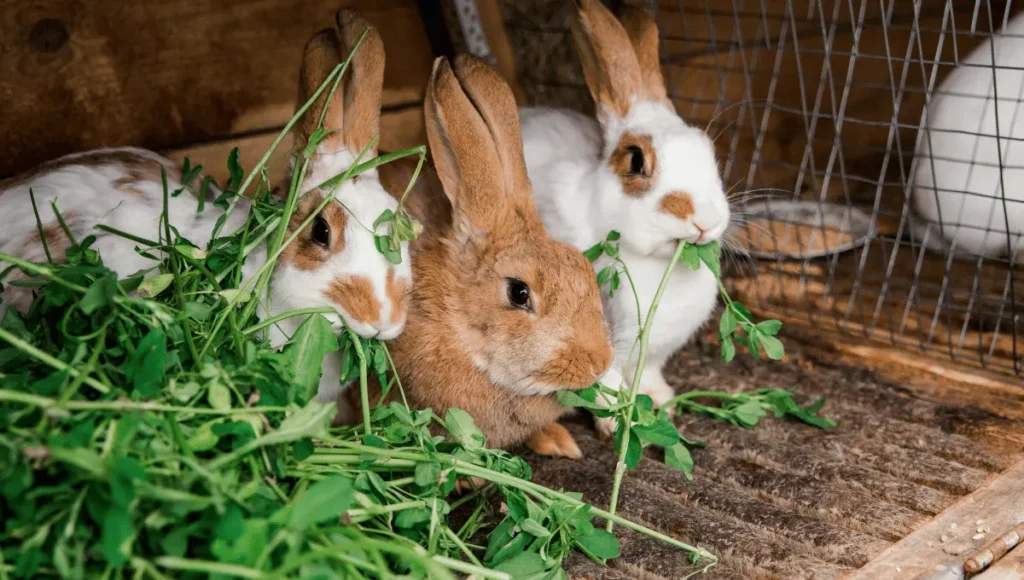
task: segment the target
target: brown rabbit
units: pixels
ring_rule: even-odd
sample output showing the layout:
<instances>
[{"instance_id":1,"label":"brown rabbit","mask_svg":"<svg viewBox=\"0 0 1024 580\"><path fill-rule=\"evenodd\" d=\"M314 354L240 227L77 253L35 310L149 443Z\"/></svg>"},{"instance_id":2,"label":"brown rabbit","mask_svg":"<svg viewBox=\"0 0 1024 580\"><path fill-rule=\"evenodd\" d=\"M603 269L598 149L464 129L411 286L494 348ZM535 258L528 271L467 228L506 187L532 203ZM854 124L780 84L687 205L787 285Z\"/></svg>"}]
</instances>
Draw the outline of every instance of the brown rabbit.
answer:
<instances>
[{"instance_id":1,"label":"brown rabbit","mask_svg":"<svg viewBox=\"0 0 1024 580\"><path fill-rule=\"evenodd\" d=\"M525 442L538 453L579 458L582 454L569 432L555 422L566 410L556 401L555 391L591 386L610 366L612 354L609 331L602 315L600 296L591 266L579 251L548 236L538 217L525 167L518 118L512 92L497 72L478 58L459 56L453 68L444 57L435 61L425 104L426 129L437 175L424 175L409 199L411 212L425 222L425 232L411 249L415 283L405 332L389 346L411 406L432 409L441 416L452 406L470 413L492 447L509 447ZM394 194L408 182L409 163L382 170L382 182ZM358 406L358 389L349 390L349 400ZM371 401L379 397L379 387L372 386Z\"/></svg>"}]
</instances>

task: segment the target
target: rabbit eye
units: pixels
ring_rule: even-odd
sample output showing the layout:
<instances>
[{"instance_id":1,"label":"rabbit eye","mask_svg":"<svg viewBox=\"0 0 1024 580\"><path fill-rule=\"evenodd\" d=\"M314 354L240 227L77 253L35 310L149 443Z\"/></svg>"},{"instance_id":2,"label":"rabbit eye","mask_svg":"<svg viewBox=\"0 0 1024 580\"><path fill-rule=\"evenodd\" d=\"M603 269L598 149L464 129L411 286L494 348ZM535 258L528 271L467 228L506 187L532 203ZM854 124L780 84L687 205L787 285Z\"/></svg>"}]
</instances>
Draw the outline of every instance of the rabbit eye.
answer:
<instances>
[{"instance_id":1,"label":"rabbit eye","mask_svg":"<svg viewBox=\"0 0 1024 580\"><path fill-rule=\"evenodd\" d=\"M509 279L507 286L507 294L510 304L516 308L527 310L531 309L531 297L530 290L527 284L517 279Z\"/></svg>"},{"instance_id":2,"label":"rabbit eye","mask_svg":"<svg viewBox=\"0 0 1024 580\"><path fill-rule=\"evenodd\" d=\"M313 241L324 246L329 246L330 240L330 228L326 221L318 215L313 222L312 235Z\"/></svg>"},{"instance_id":3,"label":"rabbit eye","mask_svg":"<svg viewBox=\"0 0 1024 580\"><path fill-rule=\"evenodd\" d=\"M629 173L635 175L642 175L644 171L644 155L643 150L639 147L634 145L626 148L630 155L630 160Z\"/></svg>"}]
</instances>

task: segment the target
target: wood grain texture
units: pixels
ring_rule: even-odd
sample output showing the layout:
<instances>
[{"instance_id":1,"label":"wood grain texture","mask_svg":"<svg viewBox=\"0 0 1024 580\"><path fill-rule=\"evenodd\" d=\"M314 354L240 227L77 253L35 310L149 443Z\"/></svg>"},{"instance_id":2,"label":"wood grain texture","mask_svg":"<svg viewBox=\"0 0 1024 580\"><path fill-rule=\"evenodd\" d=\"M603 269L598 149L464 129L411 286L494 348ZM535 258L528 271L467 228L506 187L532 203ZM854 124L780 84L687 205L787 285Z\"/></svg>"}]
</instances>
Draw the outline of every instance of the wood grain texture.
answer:
<instances>
[{"instance_id":1,"label":"wood grain texture","mask_svg":"<svg viewBox=\"0 0 1024 580\"><path fill-rule=\"evenodd\" d=\"M952 566L954 571L973 551L988 542L987 538L1011 529L1024 519L1024 490L1020 489L1024 477L1024 462L1020 462L944 511L931 521L889 548L854 574L845 577L849 580L870 580L928 577L942 566ZM984 534L978 532L979 528L991 530Z\"/></svg>"},{"instance_id":2,"label":"wood grain texture","mask_svg":"<svg viewBox=\"0 0 1024 580\"><path fill-rule=\"evenodd\" d=\"M172 0L156 3L128 3L117 0L43 0L34 2L0 0L0 135L0 177L10 175L62 154L103 146L136 145L161 150L281 127L294 111L299 64L303 45L316 31L333 25L333 14L344 5L358 8L381 32L388 54L383 101L385 106L419 101L425 86L433 56L414 0L361 0L337 2L293 2L289 0Z\"/></svg>"}]
</instances>

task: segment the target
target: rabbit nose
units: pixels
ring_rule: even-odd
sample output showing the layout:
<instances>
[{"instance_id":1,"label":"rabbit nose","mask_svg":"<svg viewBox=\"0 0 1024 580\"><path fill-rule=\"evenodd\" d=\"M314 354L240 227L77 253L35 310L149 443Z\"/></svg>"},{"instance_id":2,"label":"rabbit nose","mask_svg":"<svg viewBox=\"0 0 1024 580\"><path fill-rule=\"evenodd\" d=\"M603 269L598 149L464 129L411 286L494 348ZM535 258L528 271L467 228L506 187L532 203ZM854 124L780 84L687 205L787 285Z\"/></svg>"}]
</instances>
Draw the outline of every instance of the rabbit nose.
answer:
<instances>
[{"instance_id":1,"label":"rabbit nose","mask_svg":"<svg viewBox=\"0 0 1024 580\"><path fill-rule=\"evenodd\" d=\"M404 322L400 324L393 324L389 322L379 322L372 325L377 334L373 337L382 340L391 340L398 337L404 329Z\"/></svg>"}]
</instances>

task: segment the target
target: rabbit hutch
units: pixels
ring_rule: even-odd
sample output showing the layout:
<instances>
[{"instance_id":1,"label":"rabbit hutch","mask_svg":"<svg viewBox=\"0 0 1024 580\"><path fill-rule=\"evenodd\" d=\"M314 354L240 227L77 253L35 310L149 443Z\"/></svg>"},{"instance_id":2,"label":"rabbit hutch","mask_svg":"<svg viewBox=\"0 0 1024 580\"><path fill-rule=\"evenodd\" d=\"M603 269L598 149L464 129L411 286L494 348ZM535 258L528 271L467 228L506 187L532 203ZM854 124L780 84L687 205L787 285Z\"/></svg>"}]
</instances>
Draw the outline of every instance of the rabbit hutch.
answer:
<instances>
[{"instance_id":1,"label":"rabbit hutch","mask_svg":"<svg viewBox=\"0 0 1024 580\"><path fill-rule=\"evenodd\" d=\"M718 555L719 563L704 575L715 578L1024 578L1024 488L1024 242L1023 146L1024 32L1024 3L1011 0L681 0L605 1L612 10L645 10L658 22L662 71L672 103L686 122L706 129L715 145L735 220L723 246L723 274L730 293L760 317L781 319L787 356L778 363L742 356L727 365L719 361L717 328L710 328L669 362L663 374L676 392L713 389L735 392L767 387L791 389L803 400L828 399L822 411L839 425L829 433L787 420L766 420L747 430L686 413L674 418L681 435L707 444L694 452L693 481L649 456L625 476L618 510L624 516ZM433 58L467 52L487 59L508 81L519 104L566 107L592 115L594 108L570 34L567 0L361 0L329 2L176 0L132 7L110 0L0 1L0 180L55 157L98 147L134 145L200 164L220 183L229 176L224 161L237 146L242 167L254 167L296 110L295 82L302 44L343 6L357 8L380 31L387 52L379 148L391 151L426 143L422 104ZM594 505L607 505L617 458L608 443L595 436L588 416L565 421L584 453L584 460L526 456L538 484L579 492ZM649 537L617 527L622 553L605 568L578 554L566 564L569 578L677 578L699 571L685 554ZM271 182L283 176L285 162L269 168Z\"/></svg>"}]
</instances>

